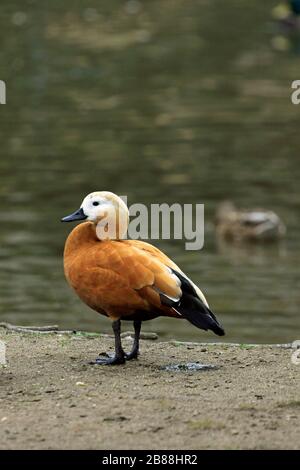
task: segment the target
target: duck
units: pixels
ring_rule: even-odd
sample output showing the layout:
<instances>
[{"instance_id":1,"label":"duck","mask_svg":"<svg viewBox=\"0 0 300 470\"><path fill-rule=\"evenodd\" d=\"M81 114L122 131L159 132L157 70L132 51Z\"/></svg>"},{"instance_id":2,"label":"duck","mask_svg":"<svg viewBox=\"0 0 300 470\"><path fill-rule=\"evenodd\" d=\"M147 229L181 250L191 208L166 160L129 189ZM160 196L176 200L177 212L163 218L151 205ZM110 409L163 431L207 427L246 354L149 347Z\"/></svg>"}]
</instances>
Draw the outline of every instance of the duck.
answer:
<instances>
[{"instance_id":1,"label":"duck","mask_svg":"<svg viewBox=\"0 0 300 470\"><path fill-rule=\"evenodd\" d=\"M300 0L287 0L283 3L281 3L274 7L272 11L273 18L274 18L285 32L299 32L300 28Z\"/></svg>"},{"instance_id":2,"label":"duck","mask_svg":"<svg viewBox=\"0 0 300 470\"><path fill-rule=\"evenodd\" d=\"M228 241L238 242L242 241L261 242L274 241L283 237L286 232L286 227L278 215L273 211L261 208L255 209L238 209L232 201L224 201L219 206L216 212L215 223L217 236Z\"/></svg>"},{"instance_id":3,"label":"duck","mask_svg":"<svg viewBox=\"0 0 300 470\"><path fill-rule=\"evenodd\" d=\"M213 331L217 335L222 336L226 333L210 308L203 293L168 256L151 244L140 240L126 239L129 220L129 210L124 201L114 193L107 191L97 191L89 194L84 198L79 209L67 216L62 218L62 222L80 222L70 233L66 240L64 250L64 271L67 282L83 302L96 312L105 316L112 322L115 350L114 355L105 354L105 357L97 357L91 364L108 365L124 364L128 360L139 358L139 341L142 322L156 318L160 316L187 320L197 328ZM132 321L134 326L134 337L132 349L128 354L124 352L121 341L121 321Z\"/></svg>"}]
</instances>

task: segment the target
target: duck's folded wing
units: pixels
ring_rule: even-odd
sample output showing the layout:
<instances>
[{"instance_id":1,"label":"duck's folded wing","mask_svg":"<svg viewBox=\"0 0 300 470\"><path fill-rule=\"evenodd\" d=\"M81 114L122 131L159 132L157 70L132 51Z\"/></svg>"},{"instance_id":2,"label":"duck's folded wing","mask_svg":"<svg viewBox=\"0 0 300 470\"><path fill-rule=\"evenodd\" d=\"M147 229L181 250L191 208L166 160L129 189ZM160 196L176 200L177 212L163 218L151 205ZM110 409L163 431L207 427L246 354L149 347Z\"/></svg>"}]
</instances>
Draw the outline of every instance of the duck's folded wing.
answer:
<instances>
[{"instance_id":1,"label":"duck's folded wing","mask_svg":"<svg viewBox=\"0 0 300 470\"><path fill-rule=\"evenodd\" d=\"M132 288L139 292L142 297L149 297L149 301L155 301L156 306L161 305L159 293L161 292L165 295L176 301L180 300L182 292L180 287L181 283L177 276L172 271L168 265L173 264L170 259L159 251L153 250L152 252L148 249L142 249L143 241L139 244L133 243L119 243L116 249L115 255L119 257L119 262L115 264L114 268Z\"/></svg>"},{"instance_id":2,"label":"duck's folded wing","mask_svg":"<svg viewBox=\"0 0 300 470\"><path fill-rule=\"evenodd\" d=\"M208 307L208 303L204 295L198 286L197 287L176 264L166 255L157 248L150 244L142 241L136 240L129 240L125 242L132 246L137 248L151 255L160 261L166 266L172 270L174 275L176 272L181 274L193 287L196 293L200 300ZM182 281L179 280L177 275L177 282L180 286Z\"/></svg>"},{"instance_id":3,"label":"duck's folded wing","mask_svg":"<svg viewBox=\"0 0 300 470\"><path fill-rule=\"evenodd\" d=\"M141 242L137 244L128 241L103 244L100 252L95 252L95 266L93 270L95 289L98 287L102 302L112 309L124 307L140 310L159 310L163 314L185 318L199 328L212 330L217 334L224 334L223 330L214 315L209 308L202 293L179 269L168 257L150 245Z\"/></svg>"},{"instance_id":4,"label":"duck's folded wing","mask_svg":"<svg viewBox=\"0 0 300 470\"><path fill-rule=\"evenodd\" d=\"M100 303L108 307L116 308L124 306L142 310L161 309L166 314L165 308L161 298L160 293L176 302L180 300L182 294L178 278L172 273L171 269L156 257L134 246L121 242L103 243L101 250L91 251L83 263L82 269L78 270L80 277L75 283L80 286L81 296L84 296L85 289L90 300L92 296L94 304ZM174 311L172 316L178 316Z\"/></svg>"},{"instance_id":5,"label":"duck's folded wing","mask_svg":"<svg viewBox=\"0 0 300 470\"><path fill-rule=\"evenodd\" d=\"M241 214L240 219L241 223L247 226L258 226L267 223L269 223L273 225L277 225L281 222L280 221L279 217L275 213L271 211L260 210L257 210L253 211L246 211Z\"/></svg>"},{"instance_id":6,"label":"duck's folded wing","mask_svg":"<svg viewBox=\"0 0 300 470\"><path fill-rule=\"evenodd\" d=\"M135 241L136 249L151 254L150 259L153 258L165 267L164 275L155 276L152 288L159 294L162 304L167 306L181 316L186 319L199 328L206 330L210 329L220 336L224 335L224 331L213 312L210 309L202 292L167 256L151 245L139 241L137 245ZM173 282L177 287L177 294L172 296L164 284Z\"/></svg>"}]
</instances>

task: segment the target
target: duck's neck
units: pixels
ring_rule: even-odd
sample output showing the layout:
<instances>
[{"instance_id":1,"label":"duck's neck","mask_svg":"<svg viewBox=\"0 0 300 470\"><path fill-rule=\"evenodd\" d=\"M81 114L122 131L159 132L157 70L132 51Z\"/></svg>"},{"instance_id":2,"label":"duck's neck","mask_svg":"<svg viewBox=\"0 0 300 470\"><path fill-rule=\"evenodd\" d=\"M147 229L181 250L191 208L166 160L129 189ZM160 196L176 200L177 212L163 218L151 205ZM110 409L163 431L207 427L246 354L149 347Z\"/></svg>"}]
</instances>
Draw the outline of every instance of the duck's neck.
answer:
<instances>
[{"instance_id":1,"label":"duck's neck","mask_svg":"<svg viewBox=\"0 0 300 470\"><path fill-rule=\"evenodd\" d=\"M65 255L69 255L67 254L73 252L77 249L80 248L85 244L94 243L98 241L99 243L99 240L96 235L95 226L92 222L84 222L75 227L69 235L66 241L65 248Z\"/></svg>"}]
</instances>

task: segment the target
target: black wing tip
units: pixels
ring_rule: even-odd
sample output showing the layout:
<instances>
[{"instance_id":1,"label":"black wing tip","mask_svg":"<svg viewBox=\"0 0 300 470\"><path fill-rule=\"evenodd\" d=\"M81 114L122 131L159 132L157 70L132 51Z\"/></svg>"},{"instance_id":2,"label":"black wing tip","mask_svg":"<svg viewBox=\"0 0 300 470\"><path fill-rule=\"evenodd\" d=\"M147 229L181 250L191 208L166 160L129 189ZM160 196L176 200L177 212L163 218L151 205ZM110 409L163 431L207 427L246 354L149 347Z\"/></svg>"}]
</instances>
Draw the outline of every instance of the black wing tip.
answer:
<instances>
[{"instance_id":1,"label":"black wing tip","mask_svg":"<svg viewBox=\"0 0 300 470\"><path fill-rule=\"evenodd\" d=\"M196 327L205 330L210 330L219 336L224 336L225 332L215 315L197 294L193 285L180 273L174 269L170 268L173 273L179 278L182 284L181 287L183 294L180 303L175 306L175 304L173 304L176 310L180 312L183 317Z\"/></svg>"},{"instance_id":2,"label":"black wing tip","mask_svg":"<svg viewBox=\"0 0 300 470\"><path fill-rule=\"evenodd\" d=\"M222 326L219 322L214 313L207 307L207 311L210 318L212 320L210 328L215 334L219 336L223 336L225 335L225 331Z\"/></svg>"},{"instance_id":3,"label":"black wing tip","mask_svg":"<svg viewBox=\"0 0 300 470\"><path fill-rule=\"evenodd\" d=\"M224 336L225 332L223 328L212 311L202 303L199 299L187 294L184 297L181 303L176 308L181 314L182 316L195 326L200 329L206 330L210 330L219 336Z\"/></svg>"},{"instance_id":4,"label":"black wing tip","mask_svg":"<svg viewBox=\"0 0 300 470\"><path fill-rule=\"evenodd\" d=\"M213 331L216 335L220 336L224 336L225 334L225 330L221 327L219 327L213 330Z\"/></svg>"},{"instance_id":5,"label":"black wing tip","mask_svg":"<svg viewBox=\"0 0 300 470\"><path fill-rule=\"evenodd\" d=\"M197 318L197 319L192 315L190 315L190 312L185 312L185 318L191 323L195 326L201 329L210 330L214 333L219 336L223 336L225 335L225 331L221 325L213 318L209 315L205 314L200 317L202 318Z\"/></svg>"}]
</instances>

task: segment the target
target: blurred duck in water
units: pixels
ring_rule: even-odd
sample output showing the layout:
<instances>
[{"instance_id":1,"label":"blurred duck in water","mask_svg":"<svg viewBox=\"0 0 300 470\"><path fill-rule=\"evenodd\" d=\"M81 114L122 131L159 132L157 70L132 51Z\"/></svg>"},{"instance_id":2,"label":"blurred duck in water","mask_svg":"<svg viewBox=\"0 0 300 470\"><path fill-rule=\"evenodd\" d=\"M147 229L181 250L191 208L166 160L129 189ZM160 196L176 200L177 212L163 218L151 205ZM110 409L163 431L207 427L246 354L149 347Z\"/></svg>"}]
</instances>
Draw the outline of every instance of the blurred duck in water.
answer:
<instances>
[{"instance_id":1,"label":"blurred duck in water","mask_svg":"<svg viewBox=\"0 0 300 470\"><path fill-rule=\"evenodd\" d=\"M281 3L274 8L272 12L274 18L285 32L300 32L300 0L288 0L284 3Z\"/></svg>"},{"instance_id":2,"label":"blurred duck in water","mask_svg":"<svg viewBox=\"0 0 300 470\"><path fill-rule=\"evenodd\" d=\"M237 242L247 241L252 242L265 242L278 240L283 237L286 232L285 226L277 214L272 211L261 209L237 209L233 203L229 201L222 202L216 212L215 222L217 235L222 238L230 241Z\"/></svg>"},{"instance_id":3,"label":"blurred duck in water","mask_svg":"<svg viewBox=\"0 0 300 470\"><path fill-rule=\"evenodd\" d=\"M161 316L185 319L200 329L209 330L220 336L224 335L224 330L211 310L202 292L180 269L174 262L158 249L144 241L123 239L129 224L129 211L122 199L113 193L103 191L89 194L83 201L80 208L72 214L63 218L62 222L83 221L68 235L64 252L64 269L67 280L82 301L95 311L106 316L111 320L115 338L115 355L107 358L100 357L96 359L95 364L122 364L126 361L137 358L139 350L139 336L142 322ZM122 347L120 333L121 320L133 321L135 332L133 347L130 353L126 354Z\"/></svg>"}]
</instances>

